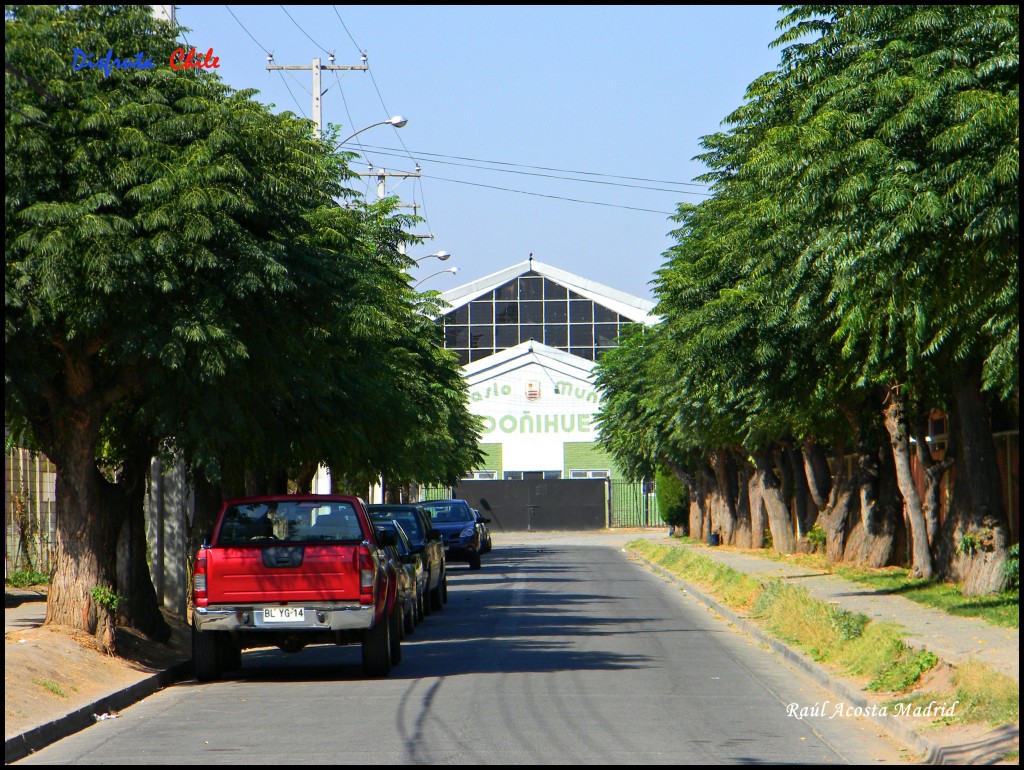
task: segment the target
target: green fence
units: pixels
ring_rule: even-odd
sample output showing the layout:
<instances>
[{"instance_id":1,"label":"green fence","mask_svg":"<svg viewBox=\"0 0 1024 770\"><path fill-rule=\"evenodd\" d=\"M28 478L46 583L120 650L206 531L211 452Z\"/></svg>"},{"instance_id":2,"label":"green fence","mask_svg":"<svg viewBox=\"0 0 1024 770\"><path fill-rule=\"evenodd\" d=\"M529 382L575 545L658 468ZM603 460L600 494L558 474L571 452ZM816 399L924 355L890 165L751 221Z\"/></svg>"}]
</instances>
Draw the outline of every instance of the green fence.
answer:
<instances>
[{"instance_id":1,"label":"green fence","mask_svg":"<svg viewBox=\"0 0 1024 770\"><path fill-rule=\"evenodd\" d=\"M640 482L609 480L609 521L611 527L659 527L664 525L660 516L656 496L651 485Z\"/></svg>"}]
</instances>

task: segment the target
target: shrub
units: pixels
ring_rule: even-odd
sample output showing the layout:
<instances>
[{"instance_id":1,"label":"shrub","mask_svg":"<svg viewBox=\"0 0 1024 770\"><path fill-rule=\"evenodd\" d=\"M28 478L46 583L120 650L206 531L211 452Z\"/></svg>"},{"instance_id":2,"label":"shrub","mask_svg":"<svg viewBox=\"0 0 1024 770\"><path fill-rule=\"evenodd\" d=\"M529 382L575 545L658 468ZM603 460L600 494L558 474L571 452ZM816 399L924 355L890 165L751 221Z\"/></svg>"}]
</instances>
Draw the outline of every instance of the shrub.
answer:
<instances>
[{"instance_id":1,"label":"shrub","mask_svg":"<svg viewBox=\"0 0 1024 770\"><path fill-rule=\"evenodd\" d=\"M47 585L50 581L50 575L29 569L16 571L9 574L6 580L6 584L18 588L24 588L37 585Z\"/></svg>"},{"instance_id":2,"label":"shrub","mask_svg":"<svg viewBox=\"0 0 1024 770\"><path fill-rule=\"evenodd\" d=\"M1013 545L1009 550L1007 561L1003 564L1003 569L1008 581L1007 590L1019 590L1019 543Z\"/></svg>"},{"instance_id":3,"label":"shrub","mask_svg":"<svg viewBox=\"0 0 1024 770\"><path fill-rule=\"evenodd\" d=\"M685 483L672 473L660 467L656 474L656 493L660 515L663 521L670 526L683 528L684 533L688 524L689 502L688 490Z\"/></svg>"}]
</instances>

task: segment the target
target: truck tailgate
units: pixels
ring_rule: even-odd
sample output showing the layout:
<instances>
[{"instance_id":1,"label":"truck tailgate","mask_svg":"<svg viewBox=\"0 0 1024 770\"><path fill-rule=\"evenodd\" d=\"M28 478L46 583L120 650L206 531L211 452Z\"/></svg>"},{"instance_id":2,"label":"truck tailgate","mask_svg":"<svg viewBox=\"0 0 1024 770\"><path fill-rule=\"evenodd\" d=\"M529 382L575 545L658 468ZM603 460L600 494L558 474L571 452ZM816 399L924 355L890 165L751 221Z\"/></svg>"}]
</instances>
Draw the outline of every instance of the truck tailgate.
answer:
<instances>
[{"instance_id":1,"label":"truck tailgate","mask_svg":"<svg viewBox=\"0 0 1024 770\"><path fill-rule=\"evenodd\" d=\"M312 600L359 601L358 545L318 545L256 547L252 546L213 548L206 551L209 592L208 599L209 604L229 604L308 601Z\"/></svg>"}]
</instances>

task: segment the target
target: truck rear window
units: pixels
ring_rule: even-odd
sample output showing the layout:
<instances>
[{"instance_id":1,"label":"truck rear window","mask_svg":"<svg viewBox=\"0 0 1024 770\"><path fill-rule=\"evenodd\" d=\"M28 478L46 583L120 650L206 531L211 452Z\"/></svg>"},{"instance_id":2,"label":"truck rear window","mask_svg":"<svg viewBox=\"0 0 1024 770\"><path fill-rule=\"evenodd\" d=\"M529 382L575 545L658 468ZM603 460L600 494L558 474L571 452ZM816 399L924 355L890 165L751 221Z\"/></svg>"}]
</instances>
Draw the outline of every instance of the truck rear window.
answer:
<instances>
[{"instance_id":1,"label":"truck rear window","mask_svg":"<svg viewBox=\"0 0 1024 770\"><path fill-rule=\"evenodd\" d=\"M351 504L344 502L291 502L281 501L234 505L228 507L225 512L216 544L222 546L261 543L359 542L365 539L356 512Z\"/></svg>"}]
</instances>

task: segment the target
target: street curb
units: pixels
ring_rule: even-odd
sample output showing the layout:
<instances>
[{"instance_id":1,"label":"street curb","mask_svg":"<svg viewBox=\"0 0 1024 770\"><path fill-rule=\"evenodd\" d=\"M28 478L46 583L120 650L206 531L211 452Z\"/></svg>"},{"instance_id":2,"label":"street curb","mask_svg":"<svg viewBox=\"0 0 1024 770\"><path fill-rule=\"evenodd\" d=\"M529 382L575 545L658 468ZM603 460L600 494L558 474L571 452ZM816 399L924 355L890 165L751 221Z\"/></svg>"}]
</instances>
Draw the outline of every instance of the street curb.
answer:
<instances>
[{"instance_id":1,"label":"street curb","mask_svg":"<svg viewBox=\"0 0 1024 770\"><path fill-rule=\"evenodd\" d=\"M163 688L191 675L193 663L189 660L157 673L124 689L103 697L71 713L21 734L5 740L5 764L9 764L25 757L96 723L95 715L116 712L135 704Z\"/></svg>"},{"instance_id":2,"label":"street curb","mask_svg":"<svg viewBox=\"0 0 1024 770\"><path fill-rule=\"evenodd\" d=\"M701 591L690 583L631 549L627 549L627 553L655 572L682 587L694 598L720 615L747 635L767 647L803 672L819 685L857 708L865 709L863 716L894 738L923 756L922 764L991 764L1002 758L1007 752L1016 748L1015 742L1019 741L1019 725L1008 725L993 731L984 740L956 746L942 746L908 727L895 716L882 716L873 713L873 704L858 692L839 680L820 664L768 634L755 623L738 615L731 609Z\"/></svg>"}]
</instances>

